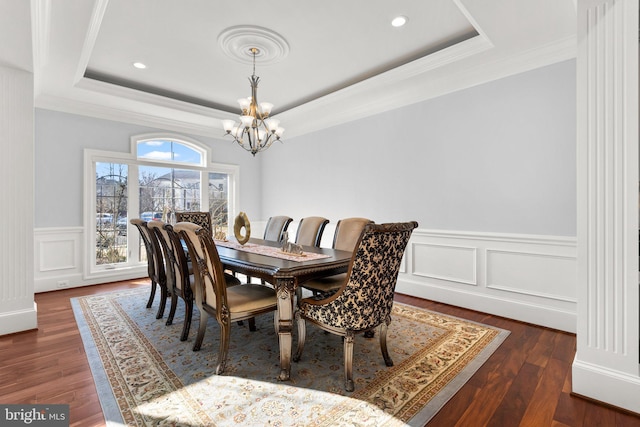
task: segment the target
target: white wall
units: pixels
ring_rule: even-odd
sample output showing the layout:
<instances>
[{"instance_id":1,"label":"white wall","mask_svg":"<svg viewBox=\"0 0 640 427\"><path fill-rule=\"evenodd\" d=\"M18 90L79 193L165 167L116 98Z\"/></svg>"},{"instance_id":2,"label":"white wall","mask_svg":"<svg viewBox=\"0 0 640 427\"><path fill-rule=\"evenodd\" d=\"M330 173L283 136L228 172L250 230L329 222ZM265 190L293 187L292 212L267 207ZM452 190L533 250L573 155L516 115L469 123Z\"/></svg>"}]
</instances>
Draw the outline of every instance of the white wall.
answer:
<instances>
[{"instance_id":1,"label":"white wall","mask_svg":"<svg viewBox=\"0 0 640 427\"><path fill-rule=\"evenodd\" d=\"M576 265L576 149L575 60L570 60L503 79L287 141L263 153L263 216L286 214L297 220L308 215L326 216L333 224L342 217L363 216L378 222L417 220L419 224L407 253L407 270L400 275L398 290L420 296L569 331L575 331Z\"/></svg>"},{"instance_id":2,"label":"white wall","mask_svg":"<svg viewBox=\"0 0 640 427\"><path fill-rule=\"evenodd\" d=\"M278 144L263 154L263 210L266 216L285 213L295 218L315 214L333 218L356 215L368 216L377 221L417 220L422 228L568 236L576 236L575 99L575 61L571 60L454 93L428 101L328 129Z\"/></svg>"},{"instance_id":3,"label":"white wall","mask_svg":"<svg viewBox=\"0 0 640 427\"><path fill-rule=\"evenodd\" d=\"M83 154L85 148L129 153L131 149L130 136L163 131L159 129L36 108L35 123L35 228L64 227L82 226L83 200ZM231 140L217 140L204 137L187 135L212 147L213 161L217 163L235 164L240 166L240 209L257 218L261 215L261 196L259 184L261 177L260 161L232 144Z\"/></svg>"}]
</instances>

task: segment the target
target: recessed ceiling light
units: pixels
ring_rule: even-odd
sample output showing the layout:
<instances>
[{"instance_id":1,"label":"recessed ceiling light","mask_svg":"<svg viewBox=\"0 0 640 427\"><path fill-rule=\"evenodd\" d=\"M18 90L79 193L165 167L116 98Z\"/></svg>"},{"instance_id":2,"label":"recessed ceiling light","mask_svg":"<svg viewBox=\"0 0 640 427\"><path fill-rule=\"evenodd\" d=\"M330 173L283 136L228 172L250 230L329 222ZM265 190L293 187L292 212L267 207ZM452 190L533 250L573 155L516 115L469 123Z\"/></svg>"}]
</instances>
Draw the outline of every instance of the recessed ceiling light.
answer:
<instances>
[{"instance_id":1,"label":"recessed ceiling light","mask_svg":"<svg viewBox=\"0 0 640 427\"><path fill-rule=\"evenodd\" d=\"M404 25L405 25L408 20L408 18L404 16L398 16L393 19L391 23L393 27L400 27Z\"/></svg>"},{"instance_id":2,"label":"recessed ceiling light","mask_svg":"<svg viewBox=\"0 0 640 427\"><path fill-rule=\"evenodd\" d=\"M134 62L133 65L136 68L141 69L145 69L146 67L147 66L143 63L139 62Z\"/></svg>"}]
</instances>

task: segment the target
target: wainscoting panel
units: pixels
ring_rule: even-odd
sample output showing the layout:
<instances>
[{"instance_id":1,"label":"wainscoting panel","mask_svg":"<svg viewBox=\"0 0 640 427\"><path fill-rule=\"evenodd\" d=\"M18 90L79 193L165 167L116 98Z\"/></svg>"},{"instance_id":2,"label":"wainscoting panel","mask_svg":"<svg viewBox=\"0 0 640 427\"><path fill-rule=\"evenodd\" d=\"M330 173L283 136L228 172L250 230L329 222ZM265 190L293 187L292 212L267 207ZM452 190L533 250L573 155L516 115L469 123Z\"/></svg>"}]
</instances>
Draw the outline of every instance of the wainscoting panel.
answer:
<instances>
[{"instance_id":1,"label":"wainscoting panel","mask_svg":"<svg viewBox=\"0 0 640 427\"><path fill-rule=\"evenodd\" d=\"M477 285L477 248L438 244L413 243L413 248L414 265L413 274L418 276L456 282L473 285Z\"/></svg>"},{"instance_id":2,"label":"wainscoting panel","mask_svg":"<svg viewBox=\"0 0 640 427\"><path fill-rule=\"evenodd\" d=\"M56 227L34 229L34 289L35 293L51 291L59 289L85 286L100 283L146 277L146 267L134 267L125 269L109 271L88 278L85 273L84 262L84 232L83 227Z\"/></svg>"},{"instance_id":3,"label":"wainscoting panel","mask_svg":"<svg viewBox=\"0 0 640 427\"><path fill-rule=\"evenodd\" d=\"M34 264L34 273L35 293L70 287L74 284L78 286L82 285L81 281L82 273L82 259L83 227L57 227L56 228L34 229L34 238L35 255Z\"/></svg>"},{"instance_id":4,"label":"wainscoting panel","mask_svg":"<svg viewBox=\"0 0 640 427\"><path fill-rule=\"evenodd\" d=\"M405 256L406 270L400 273L397 288L398 292L489 313L574 333L576 329L576 292L577 280L576 239L566 237L447 231L416 229L413 234Z\"/></svg>"},{"instance_id":5,"label":"wainscoting panel","mask_svg":"<svg viewBox=\"0 0 640 427\"><path fill-rule=\"evenodd\" d=\"M487 276L486 283L488 288L534 296L576 303L575 289L558 286L558 283L574 283L577 274L575 257L544 254L487 249Z\"/></svg>"}]
</instances>

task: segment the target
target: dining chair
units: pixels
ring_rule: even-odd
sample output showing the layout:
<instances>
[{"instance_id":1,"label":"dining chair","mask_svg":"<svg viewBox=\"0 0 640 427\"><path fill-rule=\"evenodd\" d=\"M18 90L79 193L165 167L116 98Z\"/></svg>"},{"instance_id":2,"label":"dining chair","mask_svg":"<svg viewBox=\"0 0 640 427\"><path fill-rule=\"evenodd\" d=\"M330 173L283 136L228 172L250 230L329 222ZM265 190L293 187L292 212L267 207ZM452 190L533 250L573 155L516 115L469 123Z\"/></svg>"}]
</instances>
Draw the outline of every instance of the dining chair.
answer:
<instances>
[{"instance_id":1,"label":"dining chair","mask_svg":"<svg viewBox=\"0 0 640 427\"><path fill-rule=\"evenodd\" d=\"M295 243L301 245L319 247L324 230L329 221L328 219L321 217L313 216L315 217L307 217L300 220L296 234Z\"/></svg>"},{"instance_id":2,"label":"dining chair","mask_svg":"<svg viewBox=\"0 0 640 427\"><path fill-rule=\"evenodd\" d=\"M162 250L155 234L149 228L147 222L138 218L130 219L130 223L138 229L146 250L148 269L148 275L151 281L151 293L148 301L146 307L150 308L155 297L156 287L160 287L160 302L156 316L157 320L163 317L168 292L166 282L166 276L164 260Z\"/></svg>"},{"instance_id":3,"label":"dining chair","mask_svg":"<svg viewBox=\"0 0 640 427\"><path fill-rule=\"evenodd\" d=\"M166 325L171 325L176 311L178 297L182 297L186 304L189 299L192 299L190 282L191 268L187 260L184 250L178 241L179 246L176 248L171 238L166 226L172 227L161 221L152 221L147 224L150 231L154 233L161 247L164 258L166 285L168 293L171 297L171 305ZM187 303L185 315L183 331L181 338L182 341L186 340L188 333L191 320L191 314Z\"/></svg>"},{"instance_id":4,"label":"dining chair","mask_svg":"<svg viewBox=\"0 0 640 427\"><path fill-rule=\"evenodd\" d=\"M285 216L274 216L269 218L265 227L265 230L263 238L265 240L274 241L278 242L282 241L283 235L292 221L292 218Z\"/></svg>"},{"instance_id":5,"label":"dining chair","mask_svg":"<svg viewBox=\"0 0 640 427\"><path fill-rule=\"evenodd\" d=\"M173 229L172 225L161 221L148 222L148 227L155 232L165 257L165 267L167 289L171 299L171 305L166 325L172 325L177 307L178 299L182 299L185 304L185 313L183 327L180 340L185 341L188 337L191 323L193 308L193 289L194 279L192 266L188 259L182 241L178 235ZM240 280L232 275L225 272L224 277L227 286L232 286L241 284ZM251 324L251 328L255 328L255 324Z\"/></svg>"},{"instance_id":6,"label":"dining chair","mask_svg":"<svg viewBox=\"0 0 640 427\"><path fill-rule=\"evenodd\" d=\"M175 212L176 222L190 222L199 225L204 228L210 233L214 232L213 231L212 220L210 212L184 211L180 212Z\"/></svg>"},{"instance_id":7,"label":"dining chair","mask_svg":"<svg viewBox=\"0 0 640 427\"><path fill-rule=\"evenodd\" d=\"M186 242L193 266L195 283L194 290L195 303L200 312L200 321L196 338L193 348L194 352L200 349L206 329L208 317L212 315L220 326L220 341L216 374L220 374L224 371L229 348L231 322L254 318L259 315L277 311L276 293L274 289L260 284L243 284L239 286L227 287L224 280L224 271L215 245L212 236L201 227L191 223L181 222L175 225L174 229L182 238ZM276 316L274 316L274 326L277 332Z\"/></svg>"},{"instance_id":8,"label":"dining chair","mask_svg":"<svg viewBox=\"0 0 640 427\"><path fill-rule=\"evenodd\" d=\"M332 247L334 249L353 252L357 242L364 228L367 224L374 223L370 219L359 217L352 217L339 220L335 229ZM301 299L301 292L303 288L311 290L316 296L321 294L326 296L340 288L345 282L347 277L345 273L312 280L301 283L297 289L297 293L298 299Z\"/></svg>"},{"instance_id":9,"label":"dining chair","mask_svg":"<svg viewBox=\"0 0 640 427\"><path fill-rule=\"evenodd\" d=\"M297 350L293 358L296 363L300 360L304 348L306 336L306 320L326 331L343 337L345 389L350 392L354 390L353 371L353 348L355 335L380 326L380 342L381 350L386 366L393 366L393 362L389 354L386 341L387 329L391 322L391 312L397 279L404 252L412 232L419 225L414 221L409 222L380 224L367 224L358 240L347 274L347 280L335 294L324 299L304 298L299 304L295 314L298 332Z\"/></svg>"},{"instance_id":10,"label":"dining chair","mask_svg":"<svg viewBox=\"0 0 640 427\"><path fill-rule=\"evenodd\" d=\"M280 242L283 240L283 236L293 219L287 216L274 216L269 218L265 227L263 238L265 240ZM252 277L247 275L246 279L248 283L252 283ZM265 284L265 280L261 280L261 284Z\"/></svg>"}]
</instances>

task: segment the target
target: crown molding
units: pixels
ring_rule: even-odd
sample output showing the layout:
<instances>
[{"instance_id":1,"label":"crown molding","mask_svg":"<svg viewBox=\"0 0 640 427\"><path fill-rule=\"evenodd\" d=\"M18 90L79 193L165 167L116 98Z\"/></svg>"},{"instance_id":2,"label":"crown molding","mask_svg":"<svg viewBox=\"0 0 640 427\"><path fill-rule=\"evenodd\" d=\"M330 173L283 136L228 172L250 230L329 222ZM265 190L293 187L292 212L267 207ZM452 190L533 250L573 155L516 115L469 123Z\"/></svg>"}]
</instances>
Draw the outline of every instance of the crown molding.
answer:
<instances>
[{"instance_id":1,"label":"crown molding","mask_svg":"<svg viewBox=\"0 0 640 427\"><path fill-rule=\"evenodd\" d=\"M274 116L288 124L285 140L454 92L463 89L573 58L576 54L576 36L571 36L525 51L519 51L509 56L495 55L493 43L481 35L456 45L294 108ZM40 95L36 97L35 107L47 109L210 137L221 138L223 134L221 119L235 119L236 114L83 77L67 93L59 95ZM446 66L449 73L441 73L434 78L434 71ZM476 65L465 65L466 61Z\"/></svg>"}]
</instances>

